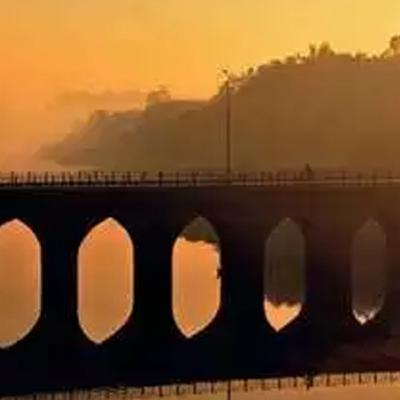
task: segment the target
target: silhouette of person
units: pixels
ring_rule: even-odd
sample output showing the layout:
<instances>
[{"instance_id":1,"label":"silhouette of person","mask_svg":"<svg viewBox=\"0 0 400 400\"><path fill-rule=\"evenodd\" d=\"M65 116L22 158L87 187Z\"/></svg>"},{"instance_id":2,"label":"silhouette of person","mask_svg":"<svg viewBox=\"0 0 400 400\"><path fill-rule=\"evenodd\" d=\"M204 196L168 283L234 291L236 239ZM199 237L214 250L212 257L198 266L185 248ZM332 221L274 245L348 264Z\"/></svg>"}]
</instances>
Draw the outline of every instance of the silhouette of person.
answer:
<instances>
[{"instance_id":1,"label":"silhouette of person","mask_svg":"<svg viewBox=\"0 0 400 400\"><path fill-rule=\"evenodd\" d=\"M308 373L307 373L304 378L305 382L306 390L310 390L314 385L314 378L312 374Z\"/></svg>"},{"instance_id":2,"label":"silhouette of person","mask_svg":"<svg viewBox=\"0 0 400 400\"><path fill-rule=\"evenodd\" d=\"M307 180L311 180L313 177L313 171L310 165L311 164L306 163L304 171L305 173L305 177Z\"/></svg>"}]
</instances>

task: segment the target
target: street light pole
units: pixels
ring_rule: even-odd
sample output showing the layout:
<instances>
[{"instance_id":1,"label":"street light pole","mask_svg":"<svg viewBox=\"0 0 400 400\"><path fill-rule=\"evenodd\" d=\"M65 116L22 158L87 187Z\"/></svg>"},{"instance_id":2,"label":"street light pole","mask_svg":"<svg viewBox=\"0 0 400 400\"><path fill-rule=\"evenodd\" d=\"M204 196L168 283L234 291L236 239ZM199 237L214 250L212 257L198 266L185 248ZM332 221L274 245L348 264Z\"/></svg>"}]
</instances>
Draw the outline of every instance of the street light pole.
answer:
<instances>
[{"instance_id":1,"label":"street light pole","mask_svg":"<svg viewBox=\"0 0 400 400\"><path fill-rule=\"evenodd\" d=\"M222 70L226 78L225 87L226 106L225 125L226 130L225 135L226 133L225 142L225 160L226 164L225 167L227 176L230 176L232 171L232 158L231 151L232 153L231 144L231 86L231 78L230 74L228 70Z\"/></svg>"}]
</instances>

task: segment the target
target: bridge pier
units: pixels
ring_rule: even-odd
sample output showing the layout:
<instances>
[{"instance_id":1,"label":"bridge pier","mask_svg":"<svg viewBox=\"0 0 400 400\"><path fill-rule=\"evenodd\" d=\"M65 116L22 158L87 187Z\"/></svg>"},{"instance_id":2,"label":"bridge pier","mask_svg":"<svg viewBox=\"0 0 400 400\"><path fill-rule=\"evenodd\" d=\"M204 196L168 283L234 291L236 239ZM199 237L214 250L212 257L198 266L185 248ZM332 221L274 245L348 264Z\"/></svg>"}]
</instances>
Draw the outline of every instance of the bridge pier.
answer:
<instances>
[{"instance_id":1,"label":"bridge pier","mask_svg":"<svg viewBox=\"0 0 400 400\"><path fill-rule=\"evenodd\" d=\"M233 374L238 373L244 376L252 376L262 371L267 374L273 369L276 359L276 350L272 345L276 334L273 328L267 322L264 311L264 291L265 243L269 227L262 222L259 217L253 216L244 216L236 221L226 222L220 227L221 241L222 282L221 311L230 346L231 360L227 360L230 364Z\"/></svg>"},{"instance_id":2,"label":"bridge pier","mask_svg":"<svg viewBox=\"0 0 400 400\"><path fill-rule=\"evenodd\" d=\"M41 310L39 319L28 335L9 349L3 351L2 373L7 377L7 385L17 383L21 391L31 390L49 390L58 388L64 385L78 385L83 382L88 382L89 378L84 368L84 359L85 351L93 345L85 336L79 324L77 310L77 250L79 244L76 227L78 223L74 220L65 220L57 216L50 216L45 220L36 222L36 232L41 243Z\"/></svg>"},{"instance_id":3,"label":"bridge pier","mask_svg":"<svg viewBox=\"0 0 400 400\"><path fill-rule=\"evenodd\" d=\"M306 335L300 348L303 347L308 355L310 370L341 371L345 365L346 370L358 369L356 365L352 365L350 360L341 360L339 366L336 357L336 352L344 345L353 343L361 327L354 317L352 309L351 268L351 250L353 231L353 224L349 221L342 220L338 218L326 220L312 219L305 230L307 247L306 288L306 295L304 307L303 322L306 327Z\"/></svg>"},{"instance_id":4,"label":"bridge pier","mask_svg":"<svg viewBox=\"0 0 400 400\"><path fill-rule=\"evenodd\" d=\"M184 354L180 353L180 345L184 340L183 336L177 327L174 319L172 307L172 251L176 233L175 227L161 217L144 220L140 218L131 217L122 219L123 224L133 239L134 245L134 303L132 312L126 324L111 338L99 347L99 351L103 351L109 364L108 376L113 376L112 380L132 384L138 384L168 381L179 375L180 359Z\"/></svg>"},{"instance_id":5,"label":"bridge pier","mask_svg":"<svg viewBox=\"0 0 400 400\"><path fill-rule=\"evenodd\" d=\"M272 328L268 325L263 313L263 280L265 229L257 218L239 212L232 218L211 218L220 239L220 271L221 289L220 306L216 316L209 326L192 338L186 340L185 346L191 362L189 368L192 374L208 379L212 376L222 378L233 377L239 374L251 376L258 371L261 366L264 370L268 370L269 363L267 351L269 340L269 336L274 334Z\"/></svg>"},{"instance_id":6,"label":"bridge pier","mask_svg":"<svg viewBox=\"0 0 400 400\"><path fill-rule=\"evenodd\" d=\"M397 216L391 216L390 220L386 221L387 249L387 255L386 266L387 264L386 291L383 307L367 327L375 333L373 346L377 348L376 355L373 366L379 370L400 371L400 222Z\"/></svg>"},{"instance_id":7,"label":"bridge pier","mask_svg":"<svg viewBox=\"0 0 400 400\"><path fill-rule=\"evenodd\" d=\"M175 239L174 232L164 223L153 224L135 236L135 255L136 261L135 290L135 300L133 322L133 328L136 332L137 343L136 349L141 349L139 353L141 358L140 363L148 368L149 379L155 370L166 374L166 378L170 375L174 375L172 357L179 359L179 354L173 354L177 343L183 339L183 335L179 332L174 319L172 305L172 250ZM138 354L132 356L136 358Z\"/></svg>"}]
</instances>

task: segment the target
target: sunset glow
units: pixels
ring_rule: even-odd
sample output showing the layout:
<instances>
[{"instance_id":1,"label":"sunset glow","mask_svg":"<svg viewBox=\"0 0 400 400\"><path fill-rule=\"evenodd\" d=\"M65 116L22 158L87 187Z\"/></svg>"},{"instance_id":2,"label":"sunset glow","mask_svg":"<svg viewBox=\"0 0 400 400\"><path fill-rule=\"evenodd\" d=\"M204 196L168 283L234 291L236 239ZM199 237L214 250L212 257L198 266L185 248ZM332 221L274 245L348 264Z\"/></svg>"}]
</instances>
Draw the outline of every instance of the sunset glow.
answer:
<instances>
[{"instance_id":1,"label":"sunset glow","mask_svg":"<svg viewBox=\"0 0 400 400\"><path fill-rule=\"evenodd\" d=\"M71 256L71 267L76 267L77 313L81 329L71 342L75 346L84 335L98 345L115 338L98 359L103 376L129 362L119 362L120 343L134 343L130 351L149 345L140 375L153 385L150 368L160 371L187 349L183 337L199 346L192 355L190 345L183 364L198 360L196 367L207 378L201 362L211 360L220 380L219 362L206 348L209 342L199 333L213 326L210 344L226 342L216 353L226 371L242 370L253 374L252 359L269 373L278 366L278 375L305 365L305 383L315 371L334 371L340 358L364 362L367 356L384 358L392 368L398 357L400 321L383 325L400 289L387 278L394 276L395 240L400 241L397 211L386 205L393 199L391 189L400 183L400 0L0 0L0 171L5 197L0 224L0 349L11 346L47 324L48 317L70 304L64 290L50 292L54 305L41 293L44 275L53 261L53 241L46 242L49 227L79 249ZM291 392L279 384L282 393L272 393L271 399L352 399L356 394L366 398L394 399L400 388L361 389L316 388ZM127 229L113 218L100 221L82 238L76 234L104 212L139 226ZM385 342L349 347L346 328L356 340L385 337ZM69 330L49 347L49 361L54 343L67 355ZM61 181L46 173L42 181L36 179L34 171L63 171ZM116 335L128 323L143 325L130 336ZM81 182L68 180L68 171L90 170L94 175L77 174ZM178 229L187 214L204 212L211 221L199 216ZM372 331L360 336L351 323L353 318ZM263 337L256 328L255 345L249 329L265 326L266 349ZM378 197L380 179L390 189L387 197ZM340 235L348 239L354 227L353 245L347 249ZM295 353L285 344L310 346ZM343 267L348 260L349 275L329 268ZM247 393L236 398L254 400L262 396ZM240 358L223 358L238 347ZM23 181L13 171L24 171L30 182ZM162 382L169 382L175 373L173 366ZM137 382L128 370L120 375ZM92 361L92 347L82 359ZM66 370L74 364L62 357ZM319 358L319 345L328 356ZM190 369L181 382L192 379ZM61 226L55 220L64 212ZM344 188L345 197L334 196Z\"/></svg>"},{"instance_id":2,"label":"sunset glow","mask_svg":"<svg viewBox=\"0 0 400 400\"><path fill-rule=\"evenodd\" d=\"M354 52L361 51L380 54L384 51L391 36L399 32L400 4L397 0L369 1L322 0L317 2L286 0L281 1L239 0L229 2L168 0L164 1L114 0L61 1L41 0L2 0L0 4L0 51L2 58L0 69L0 150L8 158L0 166L18 169L17 156L22 164L28 164L22 159L24 152L31 154L30 148L39 141L53 140L63 135L65 127L72 123L70 119L60 117L60 110L49 109L55 98L65 92L77 91L100 92L105 90L122 91L130 89L148 91L163 83L177 96L210 97L221 83L221 69L227 67L238 72L296 52L307 52L308 44L329 41L335 49ZM7 155L10 151L9 134L13 135L13 157Z\"/></svg>"}]
</instances>

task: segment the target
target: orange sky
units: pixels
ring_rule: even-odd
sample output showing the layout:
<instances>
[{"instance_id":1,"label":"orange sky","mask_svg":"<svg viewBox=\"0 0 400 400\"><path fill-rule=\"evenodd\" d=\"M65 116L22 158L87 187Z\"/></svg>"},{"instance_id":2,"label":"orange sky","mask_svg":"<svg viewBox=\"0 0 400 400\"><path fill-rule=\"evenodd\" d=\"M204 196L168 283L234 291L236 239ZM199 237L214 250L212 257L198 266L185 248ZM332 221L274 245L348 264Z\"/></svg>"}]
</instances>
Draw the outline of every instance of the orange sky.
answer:
<instances>
[{"instance_id":1,"label":"orange sky","mask_svg":"<svg viewBox=\"0 0 400 400\"><path fill-rule=\"evenodd\" d=\"M349 50L382 51L391 35L399 32L400 4L397 0L352 0L318 0L238 0L189 2L185 0L87 0L83 1L73 0L2 0L0 4L0 49L2 56L0 75L3 96L50 95L64 90L79 89L99 90L104 88L123 89L129 87L148 89L160 83L170 86L174 92L198 96L210 95L216 87L218 70L226 65L238 71L246 66L260 64L271 58L306 49L310 42L329 40L336 48Z\"/></svg>"},{"instance_id":2,"label":"orange sky","mask_svg":"<svg viewBox=\"0 0 400 400\"><path fill-rule=\"evenodd\" d=\"M355 51L382 52L392 34L400 33L400 2L396 0L302 0L204 0L200 1L174 0L56 0L0 0L0 169L25 169L33 167L29 159L38 143L62 137L76 116L61 115L47 107L59 93L80 90L96 92L107 90L123 91L127 89L149 90L160 84L166 84L177 96L207 97L212 94L222 78L218 72L225 67L239 71L294 52L305 52L310 43L329 40L335 49Z\"/></svg>"},{"instance_id":3,"label":"orange sky","mask_svg":"<svg viewBox=\"0 0 400 400\"><path fill-rule=\"evenodd\" d=\"M400 0L390 0L165 0L0 0L0 169L29 169L40 165L31 158L38 143L60 138L71 122L71 116L61 115L47 107L59 93L79 90L95 92L106 90L124 91L128 89L149 90L160 84L166 84L174 94L196 97L209 97L221 81L220 70L226 67L238 71L296 52L306 52L308 44L328 40L336 50L383 52L391 36L400 33ZM30 290L36 281L26 279L23 286L15 284L15 289ZM393 388L380 392L388 399L394 397L398 390ZM14 312L3 303L1 313L10 315ZM365 396L371 392L371 388L357 394ZM307 398L320 398L318 391ZM7 268L1 270L5 277L11 270ZM203 323L208 317L201 308ZM11 290L9 285L2 285L1 290ZM22 304L13 304L27 312ZM353 391L347 398L352 398Z\"/></svg>"}]
</instances>

